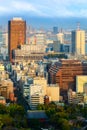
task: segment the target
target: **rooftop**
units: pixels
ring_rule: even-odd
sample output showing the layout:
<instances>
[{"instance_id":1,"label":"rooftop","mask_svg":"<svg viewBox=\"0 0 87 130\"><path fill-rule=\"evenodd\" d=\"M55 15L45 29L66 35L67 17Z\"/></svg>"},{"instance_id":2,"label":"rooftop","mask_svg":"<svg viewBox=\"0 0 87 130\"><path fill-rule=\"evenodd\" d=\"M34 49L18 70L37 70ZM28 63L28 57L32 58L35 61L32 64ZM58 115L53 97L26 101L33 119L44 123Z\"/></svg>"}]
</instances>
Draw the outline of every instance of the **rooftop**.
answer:
<instances>
[{"instance_id":1,"label":"rooftop","mask_svg":"<svg viewBox=\"0 0 87 130\"><path fill-rule=\"evenodd\" d=\"M43 118L47 119L47 115L46 115L45 111L41 110L37 111L39 110L31 111L29 110L27 113L28 120L29 119L39 119Z\"/></svg>"},{"instance_id":2,"label":"rooftop","mask_svg":"<svg viewBox=\"0 0 87 130\"><path fill-rule=\"evenodd\" d=\"M14 17L13 20L17 21L21 20L19 21L23 20L21 17Z\"/></svg>"}]
</instances>

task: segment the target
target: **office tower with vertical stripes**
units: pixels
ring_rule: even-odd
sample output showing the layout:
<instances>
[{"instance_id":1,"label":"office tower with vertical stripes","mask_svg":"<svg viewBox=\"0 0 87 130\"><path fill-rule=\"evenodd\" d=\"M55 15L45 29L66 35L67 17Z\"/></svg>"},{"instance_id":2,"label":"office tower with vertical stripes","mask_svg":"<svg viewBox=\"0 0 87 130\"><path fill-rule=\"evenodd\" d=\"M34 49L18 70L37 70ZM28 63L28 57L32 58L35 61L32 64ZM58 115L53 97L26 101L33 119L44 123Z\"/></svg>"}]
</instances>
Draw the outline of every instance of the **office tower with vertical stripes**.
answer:
<instances>
[{"instance_id":1,"label":"office tower with vertical stripes","mask_svg":"<svg viewBox=\"0 0 87 130\"><path fill-rule=\"evenodd\" d=\"M79 30L81 29L73 31L72 32L72 53L78 55L85 55L85 31L83 30Z\"/></svg>"}]
</instances>

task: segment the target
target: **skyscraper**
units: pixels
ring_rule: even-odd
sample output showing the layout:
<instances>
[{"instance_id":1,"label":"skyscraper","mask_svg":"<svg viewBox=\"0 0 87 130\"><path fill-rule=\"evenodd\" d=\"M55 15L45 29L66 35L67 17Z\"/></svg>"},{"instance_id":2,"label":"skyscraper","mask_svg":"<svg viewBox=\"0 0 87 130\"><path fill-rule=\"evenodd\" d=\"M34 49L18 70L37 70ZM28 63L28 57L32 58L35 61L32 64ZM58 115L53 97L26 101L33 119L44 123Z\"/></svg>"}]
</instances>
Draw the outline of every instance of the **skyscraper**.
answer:
<instances>
[{"instance_id":1,"label":"skyscraper","mask_svg":"<svg viewBox=\"0 0 87 130\"><path fill-rule=\"evenodd\" d=\"M75 30L77 31L72 31L72 53L78 55L85 55L85 31L83 30Z\"/></svg>"},{"instance_id":2,"label":"skyscraper","mask_svg":"<svg viewBox=\"0 0 87 130\"><path fill-rule=\"evenodd\" d=\"M58 27L54 26L56 27L53 27L53 34L57 34L58 32Z\"/></svg>"},{"instance_id":3,"label":"skyscraper","mask_svg":"<svg viewBox=\"0 0 87 130\"><path fill-rule=\"evenodd\" d=\"M23 19L22 21L22 18L13 18L12 20L8 22L8 47L9 51L8 49L9 54L9 58L11 62L13 58L12 56L13 50L17 48L18 46L26 43L26 23Z\"/></svg>"}]
</instances>

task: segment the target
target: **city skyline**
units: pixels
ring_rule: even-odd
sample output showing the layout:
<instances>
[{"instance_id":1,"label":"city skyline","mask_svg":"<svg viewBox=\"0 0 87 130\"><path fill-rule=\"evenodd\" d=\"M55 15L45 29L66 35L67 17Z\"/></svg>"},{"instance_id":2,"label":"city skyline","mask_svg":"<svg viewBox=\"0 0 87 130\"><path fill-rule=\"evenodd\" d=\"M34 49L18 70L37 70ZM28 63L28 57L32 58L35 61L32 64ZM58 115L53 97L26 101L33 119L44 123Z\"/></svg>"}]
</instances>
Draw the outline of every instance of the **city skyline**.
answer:
<instances>
[{"instance_id":1,"label":"city skyline","mask_svg":"<svg viewBox=\"0 0 87 130\"><path fill-rule=\"evenodd\" d=\"M87 1L85 0L76 0L78 1L73 0L69 1L71 0L64 0L66 1L62 0L61 1L57 0L46 0L42 1L38 0L11 0L12 1L8 0L0 0L0 16L8 16L13 14L14 15L18 15L18 16L22 15L26 15L38 17L38 16L43 17L86 17L87 19L87 13L86 15L87 7L86 8Z\"/></svg>"}]
</instances>

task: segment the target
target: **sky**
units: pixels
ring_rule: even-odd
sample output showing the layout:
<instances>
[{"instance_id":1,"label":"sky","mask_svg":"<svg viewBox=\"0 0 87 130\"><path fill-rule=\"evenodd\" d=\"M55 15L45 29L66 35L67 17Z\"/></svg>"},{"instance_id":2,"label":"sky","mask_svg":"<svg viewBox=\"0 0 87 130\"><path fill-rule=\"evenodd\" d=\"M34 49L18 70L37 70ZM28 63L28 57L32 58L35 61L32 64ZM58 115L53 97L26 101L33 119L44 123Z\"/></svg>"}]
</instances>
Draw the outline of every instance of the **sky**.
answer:
<instances>
[{"instance_id":1,"label":"sky","mask_svg":"<svg viewBox=\"0 0 87 130\"><path fill-rule=\"evenodd\" d=\"M0 0L0 16L3 16L8 15L6 16L13 15L26 15L38 17L86 17L87 19L87 0Z\"/></svg>"}]
</instances>

